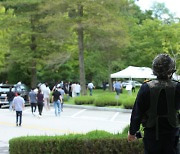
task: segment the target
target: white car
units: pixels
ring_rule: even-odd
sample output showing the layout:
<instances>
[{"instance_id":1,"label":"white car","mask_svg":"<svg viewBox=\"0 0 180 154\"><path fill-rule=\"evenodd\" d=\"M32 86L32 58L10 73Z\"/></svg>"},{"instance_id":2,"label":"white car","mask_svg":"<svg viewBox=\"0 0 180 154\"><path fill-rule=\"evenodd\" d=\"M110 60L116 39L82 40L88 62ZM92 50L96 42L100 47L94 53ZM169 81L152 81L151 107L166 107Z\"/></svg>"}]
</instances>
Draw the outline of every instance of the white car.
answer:
<instances>
[{"instance_id":1,"label":"white car","mask_svg":"<svg viewBox=\"0 0 180 154\"><path fill-rule=\"evenodd\" d=\"M132 84L134 81L134 83L136 87L139 87L143 84L137 81L131 80L129 80L127 81L122 82L123 89L124 88L128 85Z\"/></svg>"}]
</instances>

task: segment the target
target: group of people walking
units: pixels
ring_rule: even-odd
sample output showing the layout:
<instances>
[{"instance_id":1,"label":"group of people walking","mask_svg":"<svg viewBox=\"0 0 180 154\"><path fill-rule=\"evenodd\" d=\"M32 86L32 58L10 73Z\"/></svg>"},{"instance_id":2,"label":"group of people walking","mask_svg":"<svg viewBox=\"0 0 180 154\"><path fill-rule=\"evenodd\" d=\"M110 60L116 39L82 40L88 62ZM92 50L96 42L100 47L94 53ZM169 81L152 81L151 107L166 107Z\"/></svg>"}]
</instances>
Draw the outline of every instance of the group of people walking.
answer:
<instances>
[{"instance_id":1,"label":"group of people walking","mask_svg":"<svg viewBox=\"0 0 180 154\"><path fill-rule=\"evenodd\" d=\"M63 111L63 100L65 92L64 91L60 84L56 86L52 89L52 98L51 95L51 91L47 84L43 84L38 87L38 89L31 89L30 93L29 94L29 102L31 106L31 111L33 115L36 111L36 106L38 106L39 117L43 116L42 115L43 107L45 107L46 111L49 111L50 109L50 101L52 101L54 105L55 110L55 114L56 116L60 116L60 112Z\"/></svg>"},{"instance_id":2,"label":"group of people walking","mask_svg":"<svg viewBox=\"0 0 180 154\"><path fill-rule=\"evenodd\" d=\"M28 95L29 102L31 109L32 114L33 114L35 117L37 108L38 108L38 117L41 118L42 116L43 108L45 108L47 112L48 111L50 110L50 101L52 101L54 105L55 112L55 116L60 116L61 111L63 111L63 98L65 93L62 87L60 86L55 86L52 91L51 93L51 91L47 84L43 84L43 86L38 86L38 88L32 88ZM13 89L11 87L10 90L7 94L7 98L6 98L9 102L9 109L10 111L15 110L16 112L16 126L21 126L22 120L22 112L25 106L25 101L23 97L19 95L21 94L19 92L15 93L11 90Z\"/></svg>"}]
</instances>

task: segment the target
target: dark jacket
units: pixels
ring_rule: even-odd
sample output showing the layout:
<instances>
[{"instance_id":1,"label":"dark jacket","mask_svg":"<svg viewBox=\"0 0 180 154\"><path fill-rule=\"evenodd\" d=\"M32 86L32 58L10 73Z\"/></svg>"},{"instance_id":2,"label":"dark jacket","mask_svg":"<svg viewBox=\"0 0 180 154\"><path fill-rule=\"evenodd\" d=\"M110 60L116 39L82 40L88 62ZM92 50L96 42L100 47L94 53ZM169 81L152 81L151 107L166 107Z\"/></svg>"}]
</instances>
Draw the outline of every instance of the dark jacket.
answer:
<instances>
[{"instance_id":1,"label":"dark jacket","mask_svg":"<svg viewBox=\"0 0 180 154\"><path fill-rule=\"evenodd\" d=\"M139 91L133 108L131 117L130 130L130 134L133 135L139 130L140 125L143 121L150 106L150 99L154 99L152 98L150 98L150 89L147 83L144 83L141 87ZM179 135L179 128L172 127L169 123L167 118L161 118L158 123L159 124L158 129L159 134L160 136L165 134L168 135L172 136L173 135ZM167 114L167 104L166 96L166 92L163 90L162 90L159 95L157 110L157 113L160 114ZM180 83L177 83L175 91L175 96L174 100L175 106L176 110L179 110L180 108ZM145 128L145 136L148 137L153 137L154 139L156 133L154 132L156 131L155 126L151 128Z\"/></svg>"}]
</instances>

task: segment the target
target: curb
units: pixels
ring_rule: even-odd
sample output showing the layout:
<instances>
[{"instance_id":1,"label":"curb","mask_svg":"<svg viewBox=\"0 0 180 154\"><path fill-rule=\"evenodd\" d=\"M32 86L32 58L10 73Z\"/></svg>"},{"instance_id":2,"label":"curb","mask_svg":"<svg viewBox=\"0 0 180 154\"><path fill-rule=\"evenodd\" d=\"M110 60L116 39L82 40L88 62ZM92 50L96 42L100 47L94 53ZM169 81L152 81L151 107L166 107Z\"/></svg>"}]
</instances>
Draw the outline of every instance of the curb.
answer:
<instances>
[{"instance_id":1,"label":"curb","mask_svg":"<svg viewBox=\"0 0 180 154\"><path fill-rule=\"evenodd\" d=\"M133 111L130 109L125 109L115 108L101 107L88 106L84 105L76 105L64 104L63 107L75 108L82 109L96 110L103 111L113 111L126 113L130 113Z\"/></svg>"}]
</instances>

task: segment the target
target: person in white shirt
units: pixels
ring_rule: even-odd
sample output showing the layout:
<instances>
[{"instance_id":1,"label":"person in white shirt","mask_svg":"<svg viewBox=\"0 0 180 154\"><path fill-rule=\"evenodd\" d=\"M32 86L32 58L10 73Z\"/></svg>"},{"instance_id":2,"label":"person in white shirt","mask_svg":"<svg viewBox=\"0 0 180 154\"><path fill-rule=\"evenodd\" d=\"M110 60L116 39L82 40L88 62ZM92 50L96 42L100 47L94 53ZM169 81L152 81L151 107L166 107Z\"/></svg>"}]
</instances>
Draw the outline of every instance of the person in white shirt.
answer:
<instances>
[{"instance_id":1,"label":"person in white shirt","mask_svg":"<svg viewBox=\"0 0 180 154\"><path fill-rule=\"evenodd\" d=\"M88 82L88 88L90 92L90 96L92 96L92 91L94 87L95 89L95 87L91 81L89 84Z\"/></svg>"},{"instance_id":2,"label":"person in white shirt","mask_svg":"<svg viewBox=\"0 0 180 154\"><path fill-rule=\"evenodd\" d=\"M72 93L72 97L75 97L76 96L75 89L76 83L74 82L71 86Z\"/></svg>"},{"instance_id":3,"label":"person in white shirt","mask_svg":"<svg viewBox=\"0 0 180 154\"><path fill-rule=\"evenodd\" d=\"M76 96L80 96L81 87L79 83L78 82L75 86L75 90Z\"/></svg>"},{"instance_id":4,"label":"person in white shirt","mask_svg":"<svg viewBox=\"0 0 180 154\"><path fill-rule=\"evenodd\" d=\"M13 102L13 108L15 109L16 113L16 126L19 126L17 125L21 126L22 120L22 111L24 107L25 102L24 98L20 96L20 93L17 93L17 96L14 97ZM18 123L19 121L19 125Z\"/></svg>"},{"instance_id":5,"label":"person in white shirt","mask_svg":"<svg viewBox=\"0 0 180 154\"><path fill-rule=\"evenodd\" d=\"M45 85L47 86L44 88L43 88L42 92L44 96L44 105L47 111L50 110L50 92L51 92L49 87L48 86L47 82Z\"/></svg>"}]
</instances>

